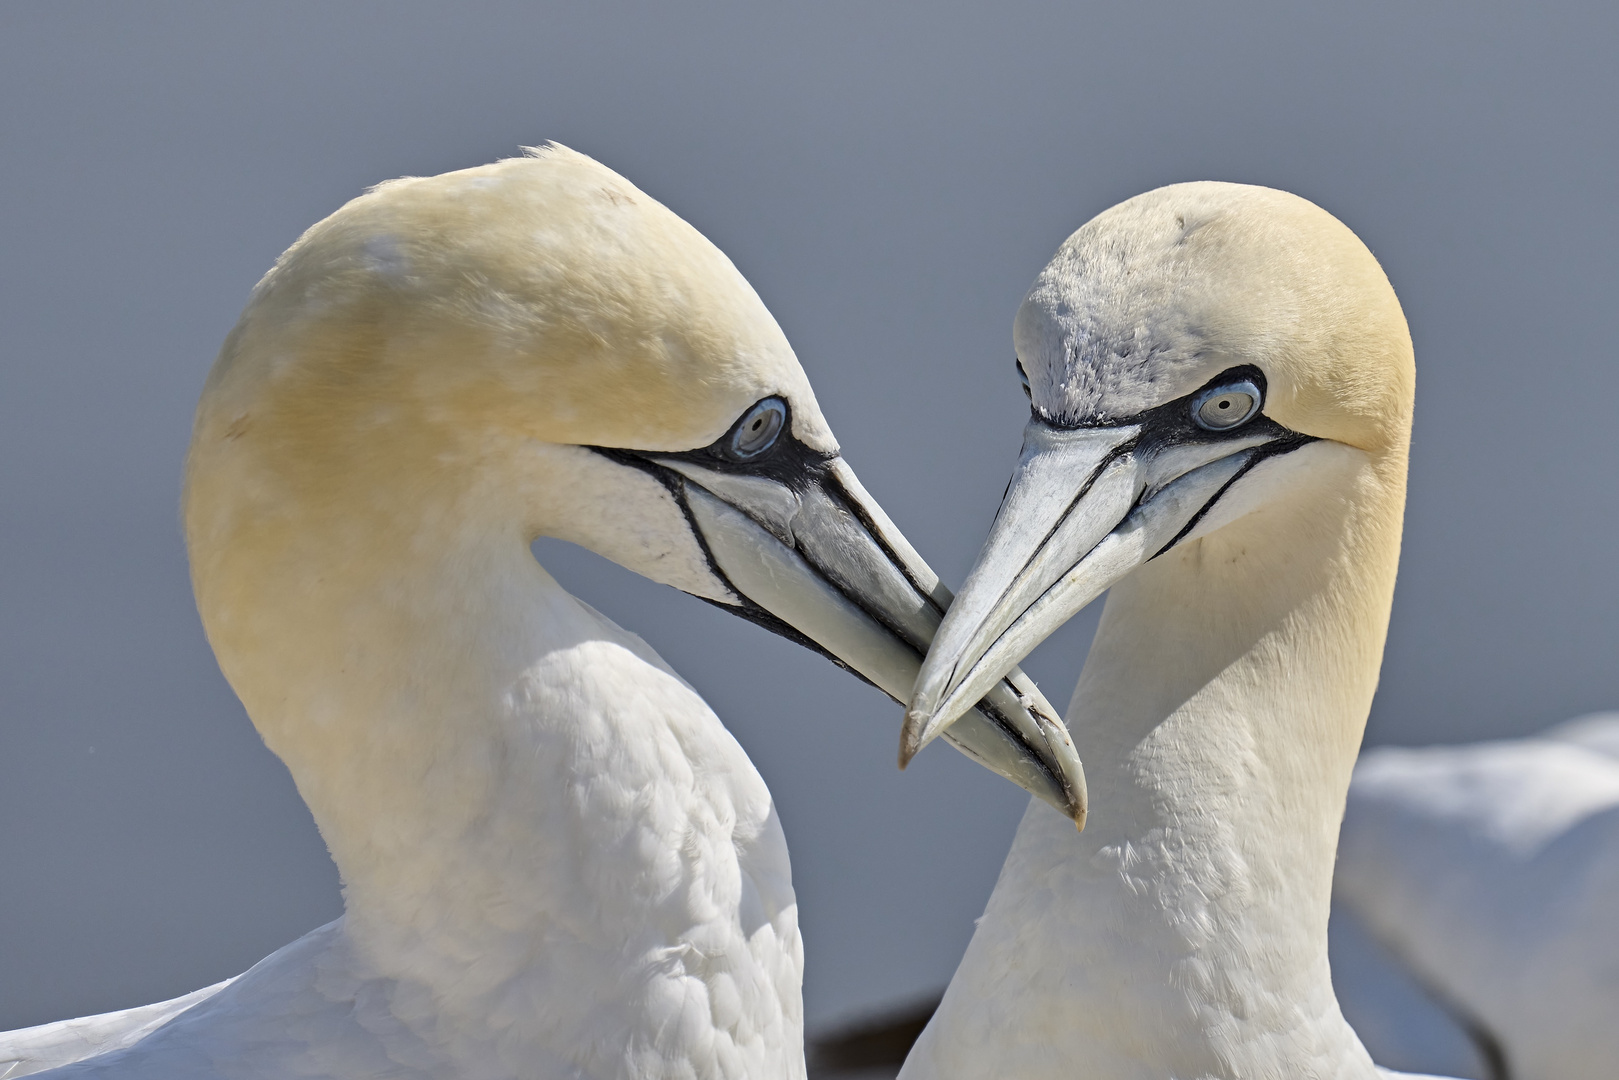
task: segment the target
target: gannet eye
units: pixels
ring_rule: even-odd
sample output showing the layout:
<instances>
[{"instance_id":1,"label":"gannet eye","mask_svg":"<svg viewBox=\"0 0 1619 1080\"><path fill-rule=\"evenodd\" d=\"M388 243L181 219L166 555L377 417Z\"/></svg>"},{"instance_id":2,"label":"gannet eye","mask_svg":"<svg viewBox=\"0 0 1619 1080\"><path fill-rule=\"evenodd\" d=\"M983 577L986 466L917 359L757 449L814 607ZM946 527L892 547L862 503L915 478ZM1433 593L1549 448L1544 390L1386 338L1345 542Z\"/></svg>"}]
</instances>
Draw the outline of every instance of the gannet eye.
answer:
<instances>
[{"instance_id":1,"label":"gannet eye","mask_svg":"<svg viewBox=\"0 0 1619 1080\"><path fill-rule=\"evenodd\" d=\"M1191 407L1193 419L1202 428L1212 431L1225 431L1240 425L1256 414L1260 408L1261 394L1254 382L1243 380L1206 390L1195 397Z\"/></svg>"},{"instance_id":2,"label":"gannet eye","mask_svg":"<svg viewBox=\"0 0 1619 1080\"><path fill-rule=\"evenodd\" d=\"M1032 401L1032 393L1029 379L1020 359L1015 361L1018 374L1025 396Z\"/></svg>"},{"instance_id":3,"label":"gannet eye","mask_svg":"<svg viewBox=\"0 0 1619 1080\"><path fill-rule=\"evenodd\" d=\"M750 460L762 454L774 445L785 424L787 412L786 405L781 399L772 397L761 400L751 407L734 428L727 447L729 457L738 461Z\"/></svg>"}]
</instances>

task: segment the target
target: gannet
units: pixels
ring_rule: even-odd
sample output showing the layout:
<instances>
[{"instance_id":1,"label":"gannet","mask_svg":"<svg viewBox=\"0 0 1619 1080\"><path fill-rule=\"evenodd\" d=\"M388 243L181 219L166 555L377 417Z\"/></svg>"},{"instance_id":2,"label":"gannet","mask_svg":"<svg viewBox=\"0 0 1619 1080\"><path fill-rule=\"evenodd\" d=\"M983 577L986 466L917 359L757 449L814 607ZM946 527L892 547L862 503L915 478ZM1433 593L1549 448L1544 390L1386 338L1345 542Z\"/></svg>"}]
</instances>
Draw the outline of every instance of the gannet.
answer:
<instances>
[{"instance_id":1,"label":"gannet","mask_svg":"<svg viewBox=\"0 0 1619 1080\"><path fill-rule=\"evenodd\" d=\"M1416 749L1385 747L1364 754L1351 782L1340 844L1334 894L1392 954L1491 1048L1498 1074L1518 1080L1608 1080L1619 1075L1619 777L1619 717L1609 713L1561 724L1531 738Z\"/></svg>"},{"instance_id":2,"label":"gannet","mask_svg":"<svg viewBox=\"0 0 1619 1080\"><path fill-rule=\"evenodd\" d=\"M1306 200L1266 188L1194 182L1153 190L1106 211L1075 232L1039 276L1016 316L1013 342L1032 405L1021 457L983 549L931 646L906 716L901 757L914 753L1050 632L1106 589L1111 591L1067 714L1090 781L1091 814L1085 831L1038 805L1029 808L961 965L900 1075L905 1078L1373 1078L1378 1070L1338 1009L1328 974L1327 927L1335 838L1384 647L1400 543L1414 383L1412 346L1402 310L1377 260L1345 226Z\"/></svg>"},{"instance_id":3,"label":"gannet","mask_svg":"<svg viewBox=\"0 0 1619 1080\"><path fill-rule=\"evenodd\" d=\"M532 558L539 535L564 538L817 649L902 700L949 595L848 468L786 338L727 257L669 210L591 158L557 146L476 169L383 184L308 230L258 285L205 382L186 468L183 517L198 608L219 663L266 743L288 766L341 873L346 913L228 981L169 1003L0 1035L0 1078L78 1061L50 1074L168 1080L199 1078L803 1077L801 947L785 840L766 785L716 715L648 646L563 590ZM1084 778L1060 719L1018 673L955 730L968 753L1082 819Z\"/></svg>"}]
</instances>

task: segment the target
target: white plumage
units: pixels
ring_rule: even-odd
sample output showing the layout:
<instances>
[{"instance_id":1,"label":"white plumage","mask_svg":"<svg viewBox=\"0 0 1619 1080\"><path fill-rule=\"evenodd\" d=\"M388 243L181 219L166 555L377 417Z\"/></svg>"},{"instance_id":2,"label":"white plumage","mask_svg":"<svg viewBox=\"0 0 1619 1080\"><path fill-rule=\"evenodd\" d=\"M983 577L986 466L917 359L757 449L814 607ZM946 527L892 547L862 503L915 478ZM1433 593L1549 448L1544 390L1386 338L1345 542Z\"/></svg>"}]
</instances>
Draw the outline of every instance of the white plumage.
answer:
<instances>
[{"instance_id":1,"label":"white plumage","mask_svg":"<svg viewBox=\"0 0 1619 1080\"><path fill-rule=\"evenodd\" d=\"M1409 335L1396 298L1375 259L1343 225L1302 199L1272 190L1225 184L1183 184L1148 193L1107 211L1074 233L1039 277L1015 320L1014 339L1033 404L1021 459L985 546L929 651L907 717L906 746L920 746L947 726L978 690L1101 592L1111 590L1067 718L1086 760L1092 809L1083 835L1039 806L1030 806L966 955L901 1075L908 1080L1219 1077L1372 1079L1380 1073L1341 1014L1329 979L1327 925L1337 826L1381 661L1399 550L1414 376Z\"/></svg>"},{"instance_id":2,"label":"white plumage","mask_svg":"<svg viewBox=\"0 0 1619 1080\"><path fill-rule=\"evenodd\" d=\"M524 159L379 187L310 229L261 282L208 379L188 456L184 520L199 611L220 664L266 742L287 764L342 874L346 913L226 983L162 1005L0 1035L0 1077L235 1078L787 1078L803 1076L800 936L786 844L768 789L718 717L647 645L565 592L533 559L529 544L541 534L569 540L814 646L897 696L909 688L948 595L844 464L791 348L755 293L719 251L664 207L589 158L556 146ZM1075 814L1083 814L1083 780L1065 731L1026 679L1014 674L962 728L962 749Z\"/></svg>"},{"instance_id":3,"label":"white plumage","mask_svg":"<svg viewBox=\"0 0 1619 1080\"><path fill-rule=\"evenodd\" d=\"M1507 1076L1540 1080L1604 1080L1619 1073L1619 832L1619 718L1610 713L1561 724L1533 738L1424 749L1381 748L1364 754L1351 785L1340 847L1335 896L1432 992L1497 1045Z\"/></svg>"}]
</instances>

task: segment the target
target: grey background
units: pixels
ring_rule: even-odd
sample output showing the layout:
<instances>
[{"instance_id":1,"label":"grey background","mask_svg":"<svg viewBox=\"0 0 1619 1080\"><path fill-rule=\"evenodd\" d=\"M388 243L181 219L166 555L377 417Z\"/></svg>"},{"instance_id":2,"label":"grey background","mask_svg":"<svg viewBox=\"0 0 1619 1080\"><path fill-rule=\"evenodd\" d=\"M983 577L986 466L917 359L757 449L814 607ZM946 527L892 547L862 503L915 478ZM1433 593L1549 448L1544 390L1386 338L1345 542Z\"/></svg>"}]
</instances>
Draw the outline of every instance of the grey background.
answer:
<instances>
[{"instance_id":1,"label":"grey background","mask_svg":"<svg viewBox=\"0 0 1619 1080\"><path fill-rule=\"evenodd\" d=\"M1406 552L1371 740L1410 743L1497 737L1619 702L1614 542L1619 374L1612 359L1618 8L1608 2L1487 8L1473 3L1191 4L772 5L293 3L271 5L6 3L0 15L0 1029L143 1003L227 977L340 910L334 870L283 768L263 747L212 662L190 600L176 510L180 462L202 376L255 280L302 229L376 180L474 165L551 138L596 156L684 215L731 255L787 329L862 479L947 579L959 580L975 553L1014 459L1024 404L1011 368L1010 319L1027 284L1067 232L1113 202L1164 182L1218 177L1299 191L1345 219L1385 262L1414 327L1421 378ZM893 770L898 708L806 652L575 550L542 545L541 556L575 591L647 638L706 695L752 755L777 795L792 847L809 963L805 997L811 1025L943 985L980 912L1024 802L1017 791L939 747L902 775ZM1069 695L1094 615L1078 618L1029 664L1059 703Z\"/></svg>"}]
</instances>

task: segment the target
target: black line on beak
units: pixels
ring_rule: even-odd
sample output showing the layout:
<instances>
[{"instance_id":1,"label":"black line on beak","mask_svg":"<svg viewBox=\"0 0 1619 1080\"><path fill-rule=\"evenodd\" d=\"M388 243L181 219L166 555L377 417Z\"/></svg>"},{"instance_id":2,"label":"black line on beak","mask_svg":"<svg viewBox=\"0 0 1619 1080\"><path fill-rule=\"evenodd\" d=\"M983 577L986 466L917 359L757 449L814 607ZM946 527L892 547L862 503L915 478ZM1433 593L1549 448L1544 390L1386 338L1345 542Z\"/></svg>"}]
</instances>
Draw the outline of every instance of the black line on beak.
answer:
<instances>
[{"instance_id":1,"label":"black line on beak","mask_svg":"<svg viewBox=\"0 0 1619 1080\"><path fill-rule=\"evenodd\" d=\"M866 532L894 567L898 569L919 597L942 616L943 611L933 599L930 592L913 576L910 567L889 545L875 521L867 515L861 503L844 485L840 477L829 470L823 481L824 488L859 521Z\"/></svg>"}]
</instances>

